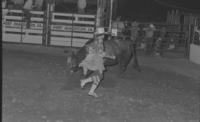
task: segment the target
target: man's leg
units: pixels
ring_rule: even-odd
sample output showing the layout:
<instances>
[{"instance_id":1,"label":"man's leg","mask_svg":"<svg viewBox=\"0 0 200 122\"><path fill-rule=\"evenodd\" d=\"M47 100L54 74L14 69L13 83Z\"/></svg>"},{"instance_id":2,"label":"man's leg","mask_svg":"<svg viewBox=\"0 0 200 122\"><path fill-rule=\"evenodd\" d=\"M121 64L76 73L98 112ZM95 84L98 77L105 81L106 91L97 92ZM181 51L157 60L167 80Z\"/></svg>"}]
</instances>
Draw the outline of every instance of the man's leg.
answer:
<instances>
[{"instance_id":1,"label":"man's leg","mask_svg":"<svg viewBox=\"0 0 200 122\"><path fill-rule=\"evenodd\" d=\"M93 81L93 78L92 77L88 77L90 78L82 79L80 84L81 86L82 89L85 85L86 84Z\"/></svg>"},{"instance_id":2,"label":"man's leg","mask_svg":"<svg viewBox=\"0 0 200 122\"><path fill-rule=\"evenodd\" d=\"M96 71L92 77L93 79L93 83L91 87L89 92L87 93L90 95L94 97L98 97L98 96L95 92L95 91L98 86L100 82L103 78L103 74L99 74L101 73L98 71Z\"/></svg>"}]
</instances>

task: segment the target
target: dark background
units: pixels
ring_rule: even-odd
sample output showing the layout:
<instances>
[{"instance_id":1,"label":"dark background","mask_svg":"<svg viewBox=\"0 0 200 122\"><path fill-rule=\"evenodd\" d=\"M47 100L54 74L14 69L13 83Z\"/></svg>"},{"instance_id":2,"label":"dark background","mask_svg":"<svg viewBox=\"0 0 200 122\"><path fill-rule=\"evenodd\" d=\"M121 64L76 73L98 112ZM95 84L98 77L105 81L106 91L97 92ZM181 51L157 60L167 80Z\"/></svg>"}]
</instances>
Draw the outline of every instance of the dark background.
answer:
<instances>
[{"instance_id":1,"label":"dark background","mask_svg":"<svg viewBox=\"0 0 200 122\"><path fill-rule=\"evenodd\" d=\"M167 10L169 10L173 8L177 8L183 10L181 11L186 11L200 13L200 5L198 1L199 0L119 0L118 8L117 13L118 16L122 16L122 18L130 19L135 20L133 19L144 21L164 21L167 13Z\"/></svg>"}]
</instances>

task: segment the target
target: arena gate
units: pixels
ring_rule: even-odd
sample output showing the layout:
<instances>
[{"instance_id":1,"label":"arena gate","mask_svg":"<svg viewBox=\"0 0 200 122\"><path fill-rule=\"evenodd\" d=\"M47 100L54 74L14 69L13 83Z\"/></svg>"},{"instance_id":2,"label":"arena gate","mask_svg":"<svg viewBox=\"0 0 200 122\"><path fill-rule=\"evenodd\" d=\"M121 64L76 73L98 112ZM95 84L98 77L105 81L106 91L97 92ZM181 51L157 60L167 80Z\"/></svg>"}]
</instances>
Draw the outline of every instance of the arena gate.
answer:
<instances>
[{"instance_id":1,"label":"arena gate","mask_svg":"<svg viewBox=\"0 0 200 122\"><path fill-rule=\"evenodd\" d=\"M8 42L23 43L47 45L62 46L67 46L80 47L84 45L86 41L92 38L93 38L94 34L95 22L95 15L94 15L72 14L52 12L51 15L50 20L49 27L46 31L43 25L44 25L45 21L45 13L40 11L30 11L31 15L31 19L30 28L26 28L26 21L24 21L23 13L22 10L13 10L3 9L2 24L2 28L3 42ZM46 33L47 35L48 33L49 40L44 39ZM50 42L45 42L48 41Z\"/></svg>"}]
</instances>

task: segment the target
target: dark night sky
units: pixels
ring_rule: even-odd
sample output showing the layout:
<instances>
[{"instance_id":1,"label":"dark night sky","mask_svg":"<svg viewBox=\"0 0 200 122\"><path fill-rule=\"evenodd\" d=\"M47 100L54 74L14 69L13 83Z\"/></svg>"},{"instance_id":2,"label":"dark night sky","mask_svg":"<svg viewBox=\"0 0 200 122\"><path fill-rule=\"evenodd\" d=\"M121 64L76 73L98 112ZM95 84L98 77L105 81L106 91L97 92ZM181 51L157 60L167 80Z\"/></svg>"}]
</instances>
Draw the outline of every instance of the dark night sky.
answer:
<instances>
[{"instance_id":1,"label":"dark night sky","mask_svg":"<svg viewBox=\"0 0 200 122\"><path fill-rule=\"evenodd\" d=\"M165 20L166 14L166 10L167 10L170 8L156 2L155 1L157 0L119 0L119 2L118 15L125 17L131 18L139 20L145 20L152 21L150 20L160 21ZM191 9L195 9L195 11L198 10L200 14L200 7L197 1L199 0L184 0L184 3L183 0L161 0L159 1L163 1L171 5L184 8Z\"/></svg>"}]
</instances>

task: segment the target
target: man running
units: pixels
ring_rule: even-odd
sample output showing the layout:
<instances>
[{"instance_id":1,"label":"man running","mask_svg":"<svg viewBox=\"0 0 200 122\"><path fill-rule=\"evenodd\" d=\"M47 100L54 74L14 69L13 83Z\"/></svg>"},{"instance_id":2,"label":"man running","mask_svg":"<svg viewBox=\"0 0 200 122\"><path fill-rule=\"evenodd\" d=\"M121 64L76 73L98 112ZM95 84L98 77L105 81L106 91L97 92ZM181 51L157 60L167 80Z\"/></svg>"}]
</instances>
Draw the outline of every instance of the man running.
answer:
<instances>
[{"instance_id":1,"label":"man running","mask_svg":"<svg viewBox=\"0 0 200 122\"><path fill-rule=\"evenodd\" d=\"M96 93L94 92L97 87L99 83L103 78L103 73L105 69L104 64L104 59L102 58L106 58L115 59L115 56L110 55L105 52L104 49L103 41L104 37L103 29L102 28L98 28L100 29L97 29L96 37L95 38L95 42L90 44L91 45L87 45L87 50L88 54L84 60L79 64L79 68L80 66L81 68L82 66L84 75L86 75L88 70L94 71L94 72L91 77L81 80L81 87L83 88L86 83L93 82L92 86L88 94L95 97L98 97Z\"/></svg>"}]
</instances>

